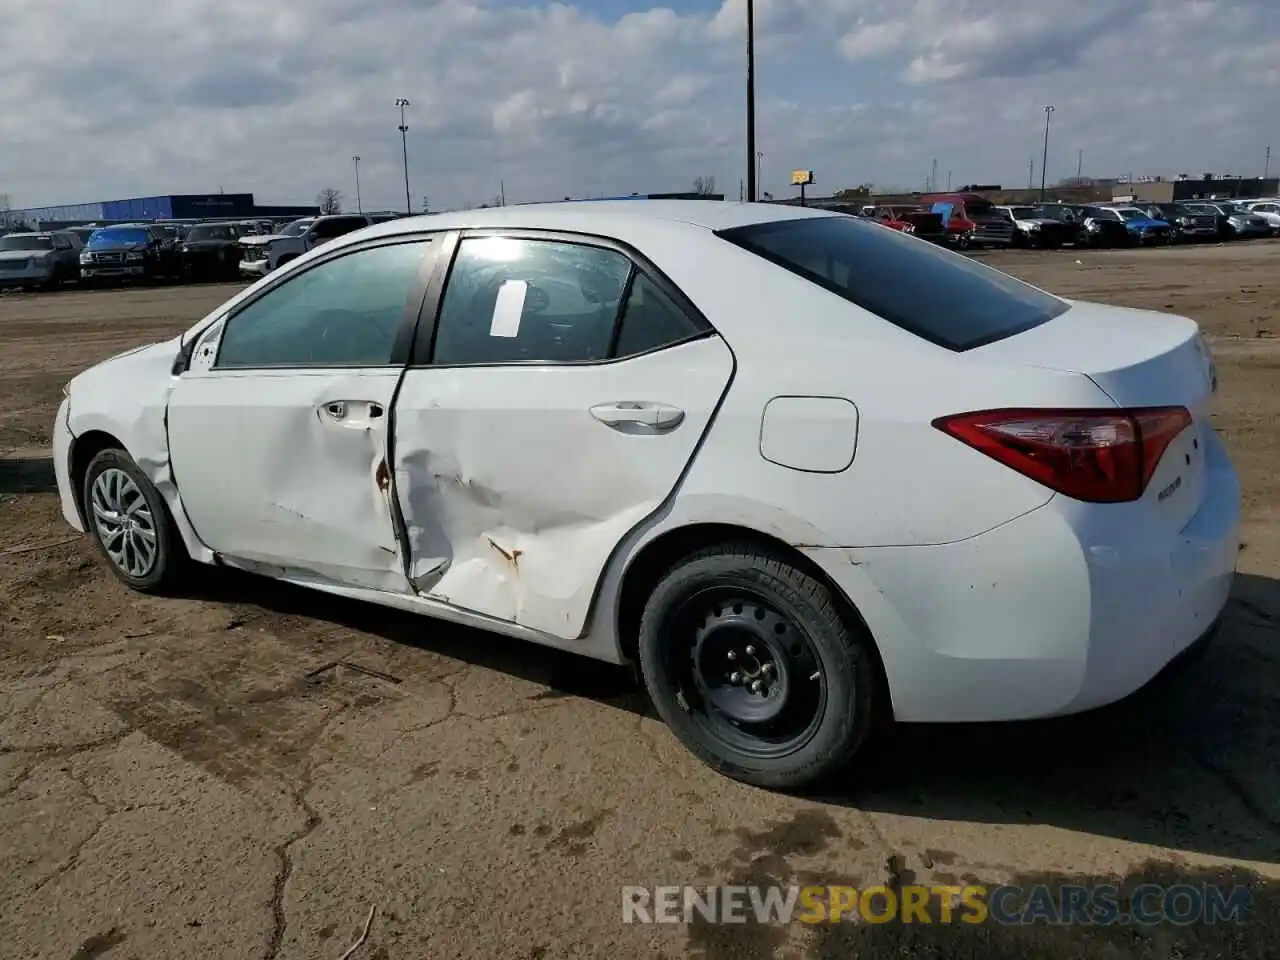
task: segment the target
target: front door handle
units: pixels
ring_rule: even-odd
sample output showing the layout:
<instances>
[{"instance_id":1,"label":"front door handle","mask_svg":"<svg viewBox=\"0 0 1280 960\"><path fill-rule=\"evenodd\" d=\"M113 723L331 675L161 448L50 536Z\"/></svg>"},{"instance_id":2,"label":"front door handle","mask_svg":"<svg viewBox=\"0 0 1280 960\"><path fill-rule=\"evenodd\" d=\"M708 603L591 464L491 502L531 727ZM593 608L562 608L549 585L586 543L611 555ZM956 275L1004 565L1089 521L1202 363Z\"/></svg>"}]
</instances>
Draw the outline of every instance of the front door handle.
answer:
<instances>
[{"instance_id":1,"label":"front door handle","mask_svg":"<svg viewBox=\"0 0 1280 960\"><path fill-rule=\"evenodd\" d=\"M335 420L344 420L348 414L345 401L333 401L324 406L324 412L331 418Z\"/></svg>"},{"instance_id":2,"label":"front door handle","mask_svg":"<svg viewBox=\"0 0 1280 960\"><path fill-rule=\"evenodd\" d=\"M621 432L636 433L658 433L671 431L681 424L686 414L682 409L666 404L644 401L617 401L597 405L590 408L591 415L600 422Z\"/></svg>"}]
</instances>

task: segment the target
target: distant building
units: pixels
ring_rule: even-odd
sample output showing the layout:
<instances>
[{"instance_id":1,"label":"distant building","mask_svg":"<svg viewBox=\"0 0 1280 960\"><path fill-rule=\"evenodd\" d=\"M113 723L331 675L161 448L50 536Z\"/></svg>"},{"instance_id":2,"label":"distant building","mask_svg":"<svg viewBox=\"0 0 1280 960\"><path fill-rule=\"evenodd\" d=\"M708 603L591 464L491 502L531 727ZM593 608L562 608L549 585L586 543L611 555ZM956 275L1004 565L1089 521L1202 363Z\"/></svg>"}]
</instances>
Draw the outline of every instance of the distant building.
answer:
<instances>
[{"instance_id":1,"label":"distant building","mask_svg":"<svg viewBox=\"0 0 1280 960\"><path fill-rule=\"evenodd\" d=\"M253 193L221 193L197 195L168 195L75 204L64 204L11 210L5 215L12 221L45 227L97 222L101 223L177 219L210 219L215 218L238 219L312 216L319 213L319 208L313 205L257 205Z\"/></svg>"},{"instance_id":2,"label":"distant building","mask_svg":"<svg viewBox=\"0 0 1280 960\"><path fill-rule=\"evenodd\" d=\"M1130 184L1116 184L1116 191L1139 200L1150 202L1169 202L1196 199L1273 197L1280 194L1280 178L1240 177L1202 177L1193 179L1178 178L1173 180L1141 181Z\"/></svg>"}]
</instances>

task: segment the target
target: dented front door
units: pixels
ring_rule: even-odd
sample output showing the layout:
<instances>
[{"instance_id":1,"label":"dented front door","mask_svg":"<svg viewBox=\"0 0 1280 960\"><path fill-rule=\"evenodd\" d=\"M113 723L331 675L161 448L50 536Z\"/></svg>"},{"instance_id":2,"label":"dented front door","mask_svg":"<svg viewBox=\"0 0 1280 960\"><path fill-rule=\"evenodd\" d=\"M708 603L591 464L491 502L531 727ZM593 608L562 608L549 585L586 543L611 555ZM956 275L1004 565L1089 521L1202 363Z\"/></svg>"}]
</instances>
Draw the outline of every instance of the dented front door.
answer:
<instances>
[{"instance_id":1,"label":"dented front door","mask_svg":"<svg viewBox=\"0 0 1280 960\"><path fill-rule=\"evenodd\" d=\"M405 364L396 351L416 320L432 258L431 237L389 238L342 250L286 277L209 327L192 346L191 362L174 387L167 410L171 465L185 511L202 542L233 564L276 576L409 593L393 515L387 436L393 398Z\"/></svg>"},{"instance_id":2,"label":"dented front door","mask_svg":"<svg viewBox=\"0 0 1280 960\"><path fill-rule=\"evenodd\" d=\"M244 372L188 371L175 390L169 405L170 451L176 479L187 515L204 544L235 564L265 573L408 593L390 509L390 474L385 460L388 414L400 372L399 368L339 371Z\"/></svg>"}]
</instances>

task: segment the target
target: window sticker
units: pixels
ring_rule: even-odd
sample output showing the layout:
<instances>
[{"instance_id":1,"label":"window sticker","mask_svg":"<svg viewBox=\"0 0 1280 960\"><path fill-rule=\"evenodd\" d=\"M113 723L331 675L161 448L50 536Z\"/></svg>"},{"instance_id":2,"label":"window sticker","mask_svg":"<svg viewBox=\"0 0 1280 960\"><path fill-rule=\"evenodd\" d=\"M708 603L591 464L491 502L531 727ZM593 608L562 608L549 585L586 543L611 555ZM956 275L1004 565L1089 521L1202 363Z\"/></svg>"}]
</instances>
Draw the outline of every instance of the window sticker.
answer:
<instances>
[{"instance_id":1,"label":"window sticker","mask_svg":"<svg viewBox=\"0 0 1280 960\"><path fill-rule=\"evenodd\" d=\"M527 281L522 280L505 280L499 289L495 303L491 322L490 337L516 338L518 335L528 287Z\"/></svg>"}]
</instances>

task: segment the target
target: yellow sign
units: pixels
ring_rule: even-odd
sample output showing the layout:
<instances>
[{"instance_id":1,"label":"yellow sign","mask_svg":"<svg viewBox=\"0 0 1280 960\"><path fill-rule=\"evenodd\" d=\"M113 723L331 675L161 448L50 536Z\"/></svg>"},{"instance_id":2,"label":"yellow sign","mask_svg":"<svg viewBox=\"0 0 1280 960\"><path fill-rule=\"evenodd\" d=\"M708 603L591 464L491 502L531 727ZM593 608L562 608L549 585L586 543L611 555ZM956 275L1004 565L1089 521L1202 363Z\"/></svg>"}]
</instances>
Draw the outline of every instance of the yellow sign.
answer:
<instances>
[{"instance_id":1,"label":"yellow sign","mask_svg":"<svg viewBox=\"0 0 1280 960\"><path fill-rule=\"evenodd\" d=\"M808 185L814 183L814 175L812 170L794 170L791 175L791 182L793 186Z\"/></svg>"}]
</instances>

